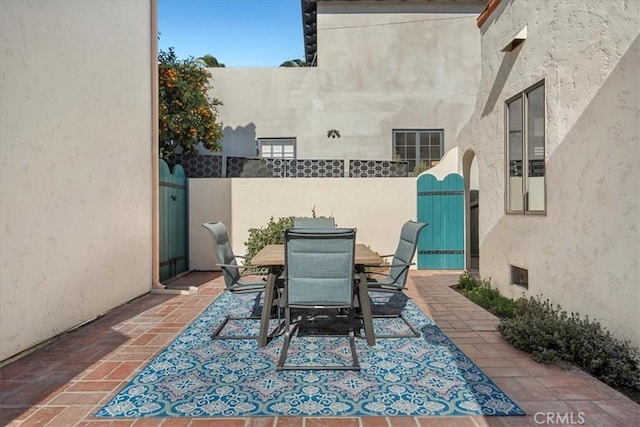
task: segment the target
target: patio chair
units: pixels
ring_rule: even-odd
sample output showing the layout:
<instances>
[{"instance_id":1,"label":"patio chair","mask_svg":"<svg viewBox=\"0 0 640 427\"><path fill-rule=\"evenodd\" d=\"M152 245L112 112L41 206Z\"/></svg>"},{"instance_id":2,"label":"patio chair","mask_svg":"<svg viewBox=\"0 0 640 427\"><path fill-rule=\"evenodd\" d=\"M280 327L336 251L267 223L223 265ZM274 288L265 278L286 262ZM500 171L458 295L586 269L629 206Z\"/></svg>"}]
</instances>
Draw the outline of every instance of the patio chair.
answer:
<instances>
[{"instance_id":1,"label":"patio chair","mask_svg":"<svg viewBox=\"0 0 640 427\"><path fill-rule=\"evenodd\" d=\"M373 277L367 280L368 292L380 292L401 294L406 297L404 293L407 278L410 266L416 264L412 262L416 250L420 233L428 224L409 220L401 228L399 241L395 254L389 255L382 255L383 258L392 257L391 264L386 266L390 268L387 273L372 272L371 275L378 275L382 276L378 278ZM376 335L376 338L393 338L420 337L420 333L417 330L402 313L389 315L383 314L372 315L373 318L391 318L396 317L400 318L404 321L411 331L411 335Z\"/></svg>"},{"instance_id":2,"label":"patio chair","mask_svg":"<svg viewBox=\"0 0 640 427\"><path fill-rule=\"evenodd\" d=\"M237 258L244 259L244 256L234 255L229 240L227 229L223 222L219 222L205 223L201 225L210 232L212 238L214 250L220 263L215 265L221 267L226 288L229 292L236 293L264 293L266 286L266 281L264 277L256 277L256 272L252 270L245 276L240 272L252 268L237 264ZM261 319L261 316L238 317L226 316L222 323L216 328L212 334L212 339L257 339L258 335L222 335L220 334L226 325L230 320L244 320Z\"/></svg>"},{"instance_id":3,"label":"patio chair","mask_svg":"<svg viewBox=\"0 0 640 427\"><path fill-rule=\"evenodd\" d=\"M289 229L285 231L285 286L282 298L285 312L285 328L283 348L276 369L347 369L360 370L355 345L354 281L355 229L345 228L323 228L321 229ZM353 362L351 366L299 365L285 365L287 355L293 332L298 331L299 322L292 330L291 319L292 308L297 309L304 316L319 309L335 310L344 309L348 310L350 348Z\"/></svg>"},{"instance_id":4,"label":"patio chair","mask_svg":"<svg viewBox=\"0 0 640 427\"><path fill-rule=\"evenodd\" d=\"M294 228L336 228L335 220L333 217L294 217Z\"/></svg>"}]
</instances>

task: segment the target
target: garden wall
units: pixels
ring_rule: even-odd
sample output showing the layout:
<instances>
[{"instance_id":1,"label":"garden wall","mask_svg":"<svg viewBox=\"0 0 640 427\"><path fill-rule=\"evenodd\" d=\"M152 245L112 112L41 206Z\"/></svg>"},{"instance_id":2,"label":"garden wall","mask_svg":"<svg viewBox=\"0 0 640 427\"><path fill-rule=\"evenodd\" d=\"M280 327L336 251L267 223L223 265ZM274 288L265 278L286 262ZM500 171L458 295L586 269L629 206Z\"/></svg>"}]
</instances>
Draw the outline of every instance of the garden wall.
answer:
<instances>
[{"instance_id":1,"label":"garden wall","mask_svg":"<svg viewBox=\"0 0 640 427\"><path fill-rule=\"evenodd\" d=\"M357 241L368 245L380 254L389 254L395 251L402 224L410 219L416 219L417 211L416 178L338 178L330 179L316 178L294 179L264 178L191 178L189 182L189 232L190 270L214 270L216 262L209 233L200 225L205 222L222 221L228 226L232 246L236 254L243 254L249 228L265 226L271 217L275 219L285 216L311 216L313 208L318 216L334 216L338 227L357 227Z\"/></svg>"}]
</instances>

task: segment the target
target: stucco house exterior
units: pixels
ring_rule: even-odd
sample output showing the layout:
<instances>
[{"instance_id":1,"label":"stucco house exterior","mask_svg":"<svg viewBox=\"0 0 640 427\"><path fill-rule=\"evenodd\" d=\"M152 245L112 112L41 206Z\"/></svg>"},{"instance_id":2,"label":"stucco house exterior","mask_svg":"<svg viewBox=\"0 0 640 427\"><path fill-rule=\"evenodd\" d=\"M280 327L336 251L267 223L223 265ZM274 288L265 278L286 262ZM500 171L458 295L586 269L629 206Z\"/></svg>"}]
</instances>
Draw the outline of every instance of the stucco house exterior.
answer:
<instances>
[{"instance_id":1,"label":"stucco house exterior","mask_svg":"<svg viewBox=\"0 0 640 427\"><path fill-rule=\"evenodd\" d=\"M416 216L415 178L409 178L420 163L450 172L457 172L455 155L451 166L443 157L454 148L457 136L472 114L480 75L480 35L474 22L487 3L483 0L387 0L367 1L301 0L307 68L209 68L212 78L212 95L225 103L218 108L224 127L223 152L215 154L214 160L223 157L227 177L246 176L247 168L237 167L228 159L247 157L274 160L296 160L312 172L303 175L305 181L263 178L259 184L244 180L226 181L210 175L188 175L209 180L190 179L190 226L189 241L190 267L196 269L214 268L209 241L199 226L208 216L222 219L230 229L233 248L242 248L249 228L263 226L271 216L309 215L314 206L320 215L334 215L339 223L357 225L359 237L383 253L393 252L401 223ZM388 162L406 163L405 174L392 175ZM391 181L366 179L373 174L394 177ZM352 182L336 179L321 181L326 177L337 178L348 177ZM217 168L204 165L194 173ZM293 176L273 168L278 176ZM327 159L327 166L313 167Z\"/></svg>"},{"instance_id":2,"label":"stucco house exterior","mask_svg":"<svg viewBox=\"0 0 640 427\"><path fill-rule=\"evenodd\" d=\"M408 160L410 173L416 164L422 162L429 166L435 165L453 145L463 125L468 121L475 103L475 93L479 82L480 36L473 23L487 2L476 0L349 1L301 0L305 38L306 61L313 66L294 68L209 68L213 78L213 94L225 103L219 110L224 125L223 154L230 156L262 157L266 158ZM330 134L333 129L340 135Z\"/></svg>"},{"instance_id":3,"label":"stucco house exterior","mask_svg":"<svg viewBox=\"0 0 640 427\"><path fill-rule=\"evenodd\" d=\"M154 267L154 196L157 156L157 116L154 117L157 65L155 1L111 1L89 2L3 0L0 4L0 205L0 362L150 291L152 286ZM106 339L123 340L115 330Z\"/></svg>"},{"instance_id":4,"label":"stucco house exterior","mask_svg":"<svg viewBox=\"0 0 640 427\"><path fill-rule=\"evenodd\" d=\"M435 166L430 172L440 175L459 173L465 177L467 266L473 242L479 242L479 273L508 296L542 295L566 309L596 318L615 333L640 346L640 264L640 192L638 38L640 27L640 2L630 0L610 1L492 0L488 2L464 1L376 1L302 0L308 61L316 66L284 69L211 69L215 95L225 101L220 113L225 126L224 154L242 156L317 158L365 158L389 160L408 154L398 139L413 131L443 131L442 155L449 153L458 160ZM471 216L470 190L480 191L477 226ZM327 138L327 130L339 129L340 138Z\"/></svg>"},{"instance_id":5,"label":"stucco house exterior","mask_svg":"<svg viewBox=\"0 0 640 427\"><path fill-rule=\"evenodd\" d=\"M567 310L597 319L615 333L640 347L640 209L640 77L640 1L562 1L492 0L478 20L481 36L481 76L474 113L456 141L459 148L459 163L466 176L471 161L476 161L478 166L480 200L479 225L480 273L507 296L541 295Z\"/></svg>"},{"instance_id":6,"label":"stucco house exterior","mask_svg":"<svg viewBox=\"0 0 640 427\"><path fill-rule=\"evenodd\" d=\"M474 114L457 141L460 151L460 163L466 171L472 161L477 161L479 172L480 210L479 217L480 273L508 296L541 295L568 310L597 319L618 335L640 346L640 286L636 278L640 275L640 214L639 210L640 186L639 61L640 3L633 1L567 1L492 1L478 21L482 38L482 72Z\"/></svg>"}]
</instances>

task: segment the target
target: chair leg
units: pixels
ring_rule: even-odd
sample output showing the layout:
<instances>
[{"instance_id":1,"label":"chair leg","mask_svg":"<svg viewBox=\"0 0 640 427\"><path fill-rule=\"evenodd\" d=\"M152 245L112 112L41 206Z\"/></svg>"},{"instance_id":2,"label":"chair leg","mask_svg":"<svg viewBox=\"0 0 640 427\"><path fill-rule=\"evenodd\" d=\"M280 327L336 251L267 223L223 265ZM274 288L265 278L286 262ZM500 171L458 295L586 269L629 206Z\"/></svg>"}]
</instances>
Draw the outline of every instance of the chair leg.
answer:
<instances>
[{"instance_id":1,"label":"chair leg","mask_svg":"<svg viewBox=\"0 0 640 427\"><path fill-rule=\"evenodd\" d=\"M284 312L285 310L285 331L283 345L277 366L276 365L276 370L281 370L285 369L285 363L291 337L290 313L291 309L289 307L285 307Z\"/></svg>"},{"instance_id":2,"label":"chair leg","mask_svg":"<svg viewBox=\"0 0 640 427\"><path fill-rule=\"evenodd\" d=\"M229 316L225 316L224 320L221 323L213 332L211 336L212 339L220 339L219 333L220 335L220 333L224 328L230 319L230 317Z\"/></svg>"},{"instance_id":3,"label":"chair leg","mask_svg":"<svg viewBox=\"0 0 640 427\"><path fill-rule=\"evenodd\" d=\"M211 335L211 339L215 340L218 339L258 339L260 335L221 335L221 333L229 321L236 320L259 320L262 322L266 321L260 316L238 317L226 316L222 322L214 330ZM280 315L279 299L274 294L274 302L279 302L272 305L277 311L278 326L267 336L272 339L275 336L279 333L281 328ZM267 323L270 319L266 319Z\"/></svg>"},{"instance_id":4,"label":"chair leg","mask_svg":"<svg viewBox=\"0 0 640 427\"><path fill-rule=\"evenodd\" d=\"M236 317L226 316L222 323L215 329L211 336L211 339L258 339L258 335L220 335L220 334L229 321L236 320L260 320L262 317Z\"/></svg>"},{"instance_id":5,"label":"chair leg","mask_svg":"<svg viewBox=\"0 0 640 427\"><path fill-rule=\"evenodd\" d=\"M384 315L371 315L372 319L381 318L399 318L404 321L404 322L410 330L410 334L396 335L398 334L384 335L375 335L375 338L419 338L421 335L419 331L410 323L408 319L403 313L398 314ZM357 317L362 319L364 317L361 311L357 312ZM362 337L362 335L359 336Z\"/></svg>"},{"instance_id":6,"label":"chair leg","mask_svg":"<svg viewBox=\"0 0 640 427\"><path fill-rule=\"evenodd\" d=\"M290 309L288 306L285 310L285 336L282 349L276 369L277 371L286 370L361 370L355 345L355 316L353 307L350 308L348 312L348 320L350 323L349 336L350 348L353 362L352 366L334 366L312 365L292 365L286 366L285 364L288 350L290 343L291 337L297 328L297 323L294 327L292 332L291 330L290 319Z\"/></svg>"},{"instance_id":7,"label":"chair leg","mask_svg":"<svg viewBox=\"0 0 640 427\"><path fill-rule=\"evenodd\" d=\"M361 369L358 358L357 353L355 346L355 330L356 326L355 313L355 307L350 307L349 311L349 315L351 326L349 333L351 353L352 353L353 367L354 370L359 370Z\"/></svg>"},{"instance_id":8,"label":"chair leg","mask_svg":"<svg viewBox=\"0 0 640 427\"><path fill-rule=\"evenodd\" d=\"M396 334L388 335L376 335L375 338L418 338L421 336L419 332L409 321L404 314L400 313L402 314L396 315L376 315L372 316L374 319L379 318L399 318L403 320L412 333L403 335L394 335Z\"/></svg>"}]
</instances>

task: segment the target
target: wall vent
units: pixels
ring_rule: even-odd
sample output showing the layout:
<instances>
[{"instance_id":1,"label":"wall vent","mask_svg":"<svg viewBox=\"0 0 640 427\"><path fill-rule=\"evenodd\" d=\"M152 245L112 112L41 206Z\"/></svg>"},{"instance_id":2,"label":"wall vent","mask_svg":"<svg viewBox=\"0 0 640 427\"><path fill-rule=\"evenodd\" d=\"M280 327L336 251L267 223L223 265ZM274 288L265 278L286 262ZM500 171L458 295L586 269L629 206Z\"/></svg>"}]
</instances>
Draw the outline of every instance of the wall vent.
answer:
<instances>
[{"instance_id":1,"label":"wall vent","mask_svg":"<svg viewBox=\"0 0 640 427\"><path fill-rule=\"evenodd\" d=\"M522 287L528 290L528 270L523 268L511 265L511 284Z\"/></svg>"}]
</instances>

